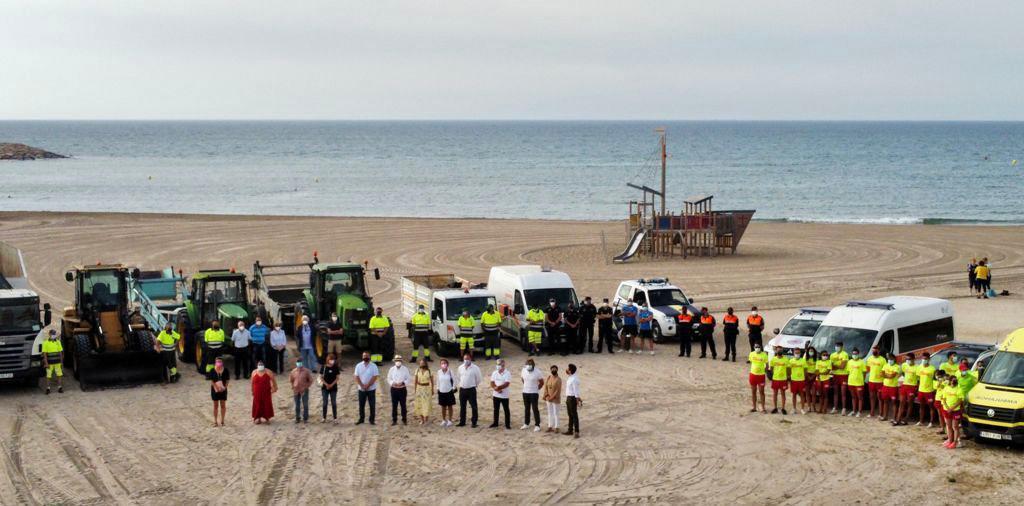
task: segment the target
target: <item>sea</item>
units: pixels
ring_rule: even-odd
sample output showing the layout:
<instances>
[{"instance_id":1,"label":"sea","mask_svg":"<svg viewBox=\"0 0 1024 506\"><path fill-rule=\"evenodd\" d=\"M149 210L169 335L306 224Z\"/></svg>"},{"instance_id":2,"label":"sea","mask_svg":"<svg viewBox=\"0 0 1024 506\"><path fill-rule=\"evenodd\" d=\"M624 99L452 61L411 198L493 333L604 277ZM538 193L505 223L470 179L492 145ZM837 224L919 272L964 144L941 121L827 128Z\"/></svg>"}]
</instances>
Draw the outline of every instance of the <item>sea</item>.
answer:
<instances>
[{"instance_id":1,"label":"sea","mask_svg":"<svg viewBox=\"0 0 1024 506\"><path fill-rule=\"evenodd\" d=\"M678 214L689 196L714 195L713 209L753 209L760 221L916 224L1024 224L1024 122L535 121L0 121L0 142L19 142L70 156L67 160L0 161L0 210L345 216L521 218L563 220L621 220L627 217L628 203L643 196L626 183L659 189L661 168L658 128L665 128L667 148L667 208Z\"/></svg>"}]
</instances>

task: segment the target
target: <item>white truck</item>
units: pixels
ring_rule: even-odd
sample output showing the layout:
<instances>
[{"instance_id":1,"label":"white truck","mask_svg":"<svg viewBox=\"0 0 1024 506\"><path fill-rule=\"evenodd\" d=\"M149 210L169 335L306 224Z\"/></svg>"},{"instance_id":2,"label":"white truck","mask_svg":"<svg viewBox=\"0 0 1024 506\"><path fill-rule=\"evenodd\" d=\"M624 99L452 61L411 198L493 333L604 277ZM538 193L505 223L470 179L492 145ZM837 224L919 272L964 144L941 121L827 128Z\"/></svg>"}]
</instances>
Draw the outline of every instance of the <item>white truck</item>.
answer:
<instances>
[{"instance_id":1,"label":"white truck","mask_svg":"<svg viewBox=\"0 0 1024 506\"><path fill-rule=\"evenodd\" d=\"M0 381L6 382L19 381L29 384L36 382L42 373L41 345L46 333L45 329L51 322L52 317L50 303L43 304L41 311L39 296L29 288L28 278L21 252L16 248L0 241Z\"/></svg>"},{"instance_id":2,"label":"white truck","mask_svg":"<svg viewBox=\"0 0 1024 506\"><path fill-rule=\"evenodd\" d=\"M402 315L409 320L420 305L424 306L431 319L432 341L438 354L446 357L458 355L458 320L464 310L468 310L476 322L474 353L485 351L479 318L489 305L497 307L495 295L479 285L473 285L468 281L453 274L406 275L402 279ZM412 338L412 323L406 323L410 341Z\"/></svg>"},{"instance_id":3,"label":"white truck","mask_svg":"<svg viewBox=\"0 0 1024 506\"><path fill-rule=\"evenodd\" d=\"M529 348L526 315L531 308L539 308L543 310L549 307L549 301L554 300L560 310L565 311L569 303L579 306L579 301L572 281L566 273L537 265L492 266L489 276L487 287L494 293L502 313L505 317L501 329L503 335L517 341L525 352ZM541 348L548 348L553 344L545 329Z\"/></svg>"}]
</instances>

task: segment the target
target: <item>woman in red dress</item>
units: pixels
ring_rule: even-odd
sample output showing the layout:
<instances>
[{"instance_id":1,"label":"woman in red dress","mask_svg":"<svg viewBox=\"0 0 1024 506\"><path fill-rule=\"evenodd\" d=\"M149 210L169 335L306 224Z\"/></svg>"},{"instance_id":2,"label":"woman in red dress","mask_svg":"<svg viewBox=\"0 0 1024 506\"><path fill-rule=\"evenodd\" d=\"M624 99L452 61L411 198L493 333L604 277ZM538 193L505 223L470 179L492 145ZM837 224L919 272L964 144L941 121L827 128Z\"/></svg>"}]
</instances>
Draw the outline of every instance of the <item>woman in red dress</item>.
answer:
<instances>
[{"instance_id":1,"label":"woman in red dress","mask_svg":"<svg viewBox=\"0 0 1024 506\"><path fill-rule=\"evenodd\" d=\"M252 416L254 424L269 423L274 414L272 395L277 391L276 381L273 374L269 373L262 362L259 362L256 369L252 374L251 378L252 402Z\"/></svg>"}]
</instances>

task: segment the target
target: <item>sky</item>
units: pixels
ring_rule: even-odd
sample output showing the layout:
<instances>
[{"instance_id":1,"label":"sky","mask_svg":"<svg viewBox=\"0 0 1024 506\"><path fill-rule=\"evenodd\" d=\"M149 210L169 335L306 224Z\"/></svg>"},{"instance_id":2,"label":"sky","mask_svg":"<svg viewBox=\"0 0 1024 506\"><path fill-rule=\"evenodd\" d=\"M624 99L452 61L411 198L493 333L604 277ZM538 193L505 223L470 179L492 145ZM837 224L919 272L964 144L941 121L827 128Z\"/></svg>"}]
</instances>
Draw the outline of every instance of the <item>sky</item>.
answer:
<instances>
[{"instance_id":1,"label":"sky","mask_svg":"<svg viewBox=\"0 0 1024 506\"><path fill-rule=\"evenodd\" d=\"M0 23L0 119L676 119L823 120L1024 120L1024 1L755 1L460 1L322 0L264 1L175 1L5 0Z\"/></svg>"}]
</instances>

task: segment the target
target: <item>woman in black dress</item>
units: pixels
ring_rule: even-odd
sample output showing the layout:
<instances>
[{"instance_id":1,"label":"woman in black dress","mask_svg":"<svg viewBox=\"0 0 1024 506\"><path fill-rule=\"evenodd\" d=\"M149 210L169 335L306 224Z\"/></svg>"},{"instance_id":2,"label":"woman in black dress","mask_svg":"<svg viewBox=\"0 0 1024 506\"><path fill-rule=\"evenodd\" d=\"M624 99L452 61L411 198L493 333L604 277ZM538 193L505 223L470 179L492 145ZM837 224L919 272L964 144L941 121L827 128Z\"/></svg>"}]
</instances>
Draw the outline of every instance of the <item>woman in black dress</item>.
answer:
<instances>
[{"instance_id":1,"label":"woman in black dress","mask_svg":"<svg viewBox=\"0 0 1024 506\"><path fill-rule=\"evenodd\" d=\"M211 397L213 401L214 427L223 426L226 412L227 388L230 375L229 370L225 367L222 359L218 357L215 361L214 368L208 373L208 379L211 383ZM218 405L220 409L219 422L218 419Z\"/></svg>"}]
</instances>

